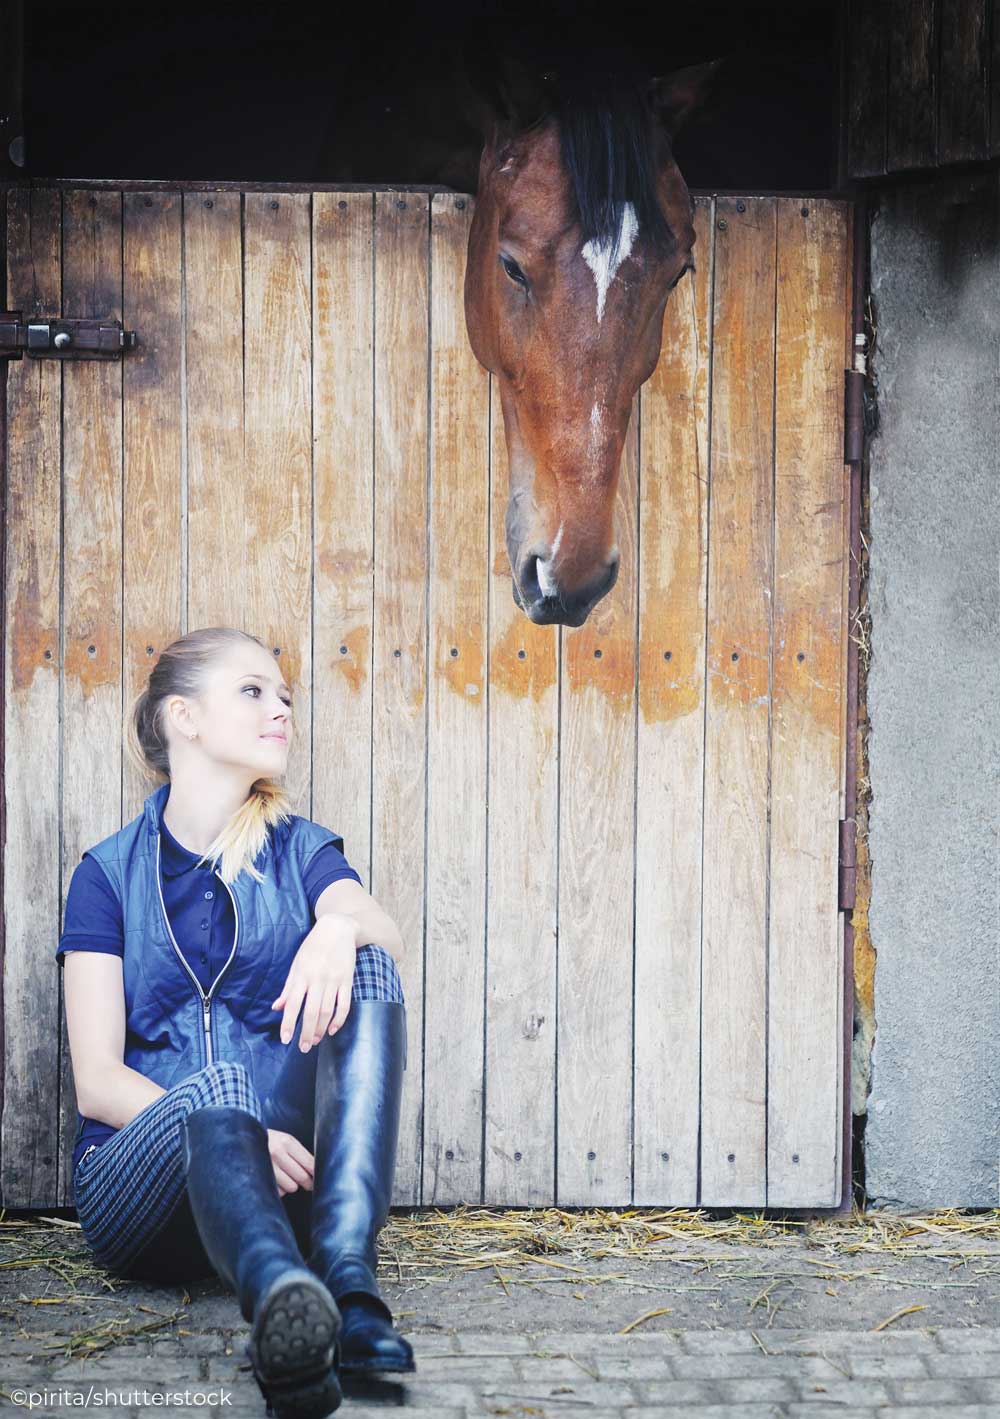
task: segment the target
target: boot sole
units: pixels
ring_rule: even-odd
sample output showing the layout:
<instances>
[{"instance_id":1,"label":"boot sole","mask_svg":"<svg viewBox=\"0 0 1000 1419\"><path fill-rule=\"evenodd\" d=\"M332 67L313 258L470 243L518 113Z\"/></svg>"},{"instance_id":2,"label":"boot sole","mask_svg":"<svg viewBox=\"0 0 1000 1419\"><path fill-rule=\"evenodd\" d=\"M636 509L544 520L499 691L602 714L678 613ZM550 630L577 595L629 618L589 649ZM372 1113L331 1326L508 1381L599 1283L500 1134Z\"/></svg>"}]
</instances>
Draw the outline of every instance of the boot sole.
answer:
<instances>
[{"instance_id":1,"label":"boot sole","mask_svg":"<svg viewBox=\"0 0 1000 1419\"><path fill-rule=\"evenodd\" d=\"M278 1280L261 1303L248 1348L256 1379L271 1411L280 1419L324 1419L342 1403L342 1393L335 1370L336 1346L341 1324L326 1289L314 1276Z\"/></svg>"}]
</instances>

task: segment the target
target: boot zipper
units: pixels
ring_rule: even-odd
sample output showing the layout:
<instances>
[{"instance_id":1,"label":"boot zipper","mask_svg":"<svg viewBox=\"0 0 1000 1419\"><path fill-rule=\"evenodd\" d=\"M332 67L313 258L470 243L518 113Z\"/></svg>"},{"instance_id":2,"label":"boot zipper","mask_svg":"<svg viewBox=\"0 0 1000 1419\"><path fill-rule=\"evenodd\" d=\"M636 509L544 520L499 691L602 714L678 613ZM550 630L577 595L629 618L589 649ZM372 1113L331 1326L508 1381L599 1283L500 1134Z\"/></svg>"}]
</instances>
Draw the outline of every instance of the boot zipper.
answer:
<instances>
[{"instance_id":1,"label":"boot zipper","mask_svg":"<svg viewBox=\"0 0 1000 1419\"><path fill-rule=\"evenodd\" d=\"M238 942L240 925L235 895L216 868L215 874L227 889L233 904L235 923L234 941L230 954L206 995L175 939L165 907L160 874L160 850L161 838L157 831L156 872L157 887L164 922L175 953L191 979L202 1003L206 1064L213 1062L213 1054L211 1030L211 1000L216 987L235 956Z\"/></svg>"}]
</instances>

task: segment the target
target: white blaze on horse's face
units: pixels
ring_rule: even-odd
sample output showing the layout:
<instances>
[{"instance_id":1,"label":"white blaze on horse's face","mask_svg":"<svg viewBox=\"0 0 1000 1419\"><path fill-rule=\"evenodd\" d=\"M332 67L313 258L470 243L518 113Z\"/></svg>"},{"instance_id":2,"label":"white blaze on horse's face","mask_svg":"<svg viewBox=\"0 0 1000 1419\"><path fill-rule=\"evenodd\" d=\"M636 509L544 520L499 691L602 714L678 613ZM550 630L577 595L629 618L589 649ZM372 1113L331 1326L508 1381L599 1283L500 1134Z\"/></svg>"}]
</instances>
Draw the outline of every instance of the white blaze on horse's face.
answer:
<instances>
[{"instance_id":1,"label":"white blaze on horse's face","mask_svg":"<svg viewBox=\"0 0 1000 1419\"><path fill-rule=\"evenodd\" d=\"M598 244L593 240L589 241L582 247L581 254L593 273L597 288L597 318L599 325L602 319L607 292L621 265L629 256L638 232L638 224L633 204L627 201L623 206L616 250L612 243Z\"/></svg>"}]
</instances>

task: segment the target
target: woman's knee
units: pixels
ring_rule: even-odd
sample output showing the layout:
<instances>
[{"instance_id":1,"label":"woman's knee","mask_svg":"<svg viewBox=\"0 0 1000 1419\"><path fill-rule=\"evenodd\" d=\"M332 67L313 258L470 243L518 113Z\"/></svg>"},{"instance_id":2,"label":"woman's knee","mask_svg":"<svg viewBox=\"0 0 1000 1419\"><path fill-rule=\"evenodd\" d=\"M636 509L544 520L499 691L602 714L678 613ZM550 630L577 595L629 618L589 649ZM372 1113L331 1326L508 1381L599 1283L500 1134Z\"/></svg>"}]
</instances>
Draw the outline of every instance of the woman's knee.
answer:
<instances>
[{"instance_id":1,"label":"woman's knee","mask_svg":"<svg viewBox=\"0 0 1000 1419\"><path fill-rule=\"evenodd\" d=\"M352 995L353 1000L380 1000L404 1004L402 985L395 960L386 949L373 943L359 946L357 953Z\"/></svg>"},{"instance_id":2,"label":"woman's knee","mask_svg":"<svg viewBox=\"0 0 1000 1419\"><path fill-rule=\"evenodd\" d=\"M192 1109L214 1106L226 1106L242 1109L262 1121L261 1104L248 1069L242 1063L226 1060L217 1060L205 1066L185 1082L190 1088Z\"/></svg>"}]
</instances>

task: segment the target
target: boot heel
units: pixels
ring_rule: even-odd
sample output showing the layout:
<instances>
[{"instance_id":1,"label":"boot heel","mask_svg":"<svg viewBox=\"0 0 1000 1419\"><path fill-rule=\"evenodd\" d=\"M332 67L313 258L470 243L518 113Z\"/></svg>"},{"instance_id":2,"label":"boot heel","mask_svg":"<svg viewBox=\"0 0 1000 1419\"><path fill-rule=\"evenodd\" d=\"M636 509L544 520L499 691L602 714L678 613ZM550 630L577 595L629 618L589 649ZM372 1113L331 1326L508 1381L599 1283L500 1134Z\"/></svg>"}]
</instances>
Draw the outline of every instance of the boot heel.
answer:
<instances>
[{"instance_id":1,"label":"boot heel","mask_svg":"<svg viewBox=\"0 0 1000 1419\"><path fill-rule=\"evenodd\" d=\"M268 1412L280 1419L324 1419L341 1405L342 1394L335 1366L340 1323L325 1288L309 1273L297 1272L277 1280L259 1305L247 1351L256 1381L268 1405Z\"/></svg>"}]
</instances>

